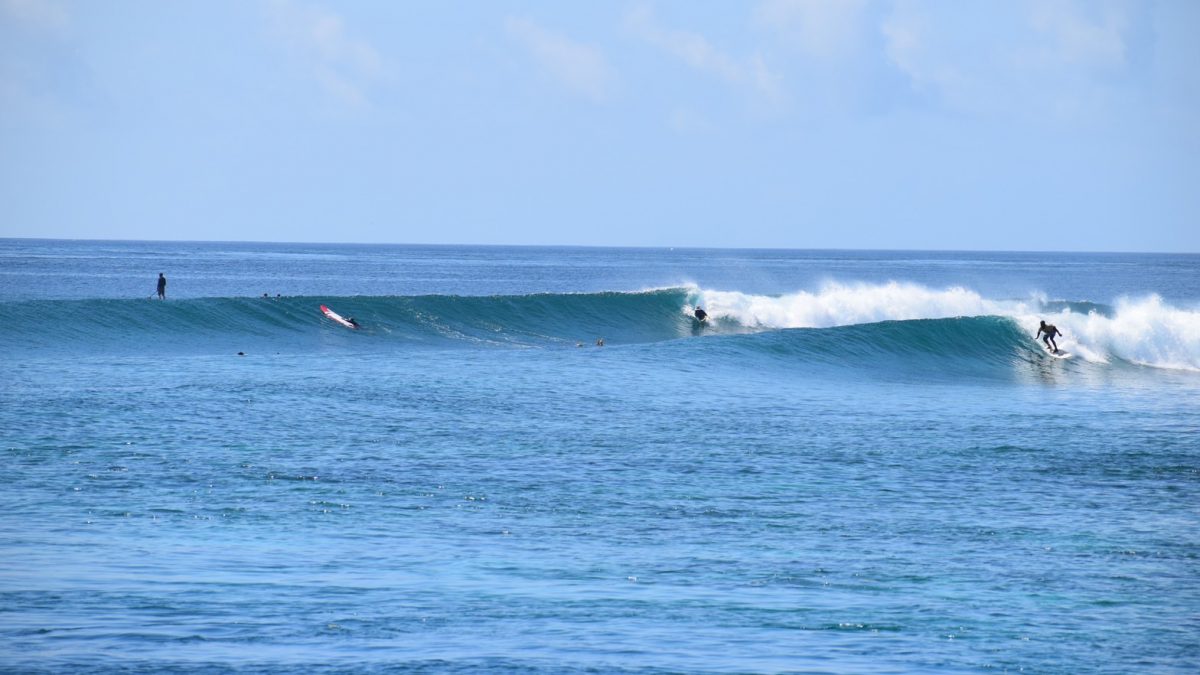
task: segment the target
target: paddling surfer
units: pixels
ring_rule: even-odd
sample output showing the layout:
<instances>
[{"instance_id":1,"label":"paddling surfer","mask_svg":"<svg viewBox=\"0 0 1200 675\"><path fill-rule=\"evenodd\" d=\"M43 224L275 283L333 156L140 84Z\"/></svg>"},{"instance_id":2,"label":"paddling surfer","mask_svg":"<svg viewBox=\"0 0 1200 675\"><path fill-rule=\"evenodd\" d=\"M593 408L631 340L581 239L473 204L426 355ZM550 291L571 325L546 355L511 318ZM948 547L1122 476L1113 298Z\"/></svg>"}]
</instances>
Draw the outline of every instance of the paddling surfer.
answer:
<instances>
[{"instance_id":1,"label":"paddling surfer","mask_svg":"<svg viewBox=\"0 0 1200 675\"><path fill-rule=\"evenodd\" d=\"M1063 334L1054 325L1048 324L1042 319L1038 332L1035 336L1036 340L1039 336L1050 350L1054 353L1058 353L1058 348L1054 338Z\"/></svg>"}]
</instances>

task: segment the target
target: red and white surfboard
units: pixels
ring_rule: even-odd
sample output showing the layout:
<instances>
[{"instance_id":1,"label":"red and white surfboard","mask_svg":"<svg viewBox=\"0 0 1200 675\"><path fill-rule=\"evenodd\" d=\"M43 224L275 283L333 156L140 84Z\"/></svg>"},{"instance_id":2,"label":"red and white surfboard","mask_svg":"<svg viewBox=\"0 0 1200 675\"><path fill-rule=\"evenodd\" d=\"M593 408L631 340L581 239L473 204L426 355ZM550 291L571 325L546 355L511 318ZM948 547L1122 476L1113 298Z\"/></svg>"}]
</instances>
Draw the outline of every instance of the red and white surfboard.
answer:
<instances>
[{"instance_id":1,"label":"red and white surfboard","mask_svg":"<svg viewBox=\"0 0 1200 675\"><path fill-rule=\"evenodd\" d=\"M325 316L346 327L352 329L358 329L357 325L347 320L323 304L319 307Z\"/></svg>"}]
</instances>

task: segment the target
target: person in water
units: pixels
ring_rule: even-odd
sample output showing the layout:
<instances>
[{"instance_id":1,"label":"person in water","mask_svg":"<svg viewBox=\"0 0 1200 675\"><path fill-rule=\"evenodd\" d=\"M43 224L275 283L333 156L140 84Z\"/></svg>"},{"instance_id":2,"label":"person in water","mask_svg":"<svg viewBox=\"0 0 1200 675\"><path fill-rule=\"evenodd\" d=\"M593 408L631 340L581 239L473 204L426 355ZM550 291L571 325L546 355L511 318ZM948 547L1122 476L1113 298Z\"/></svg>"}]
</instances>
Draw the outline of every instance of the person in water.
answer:
<instances>
[{"instance_id":1,"label":"person in water","mask_svg":"<svg viewBox=\"0 0 1200 675\"><path fill-rule=\"evenodd\" d=\"M157 282L157 295L159 300L165 300L165 292L167 281L163 273L160 273Z\"/></svg>"},{"instance_id":2,"label":"person in water","mask_svg":"<svg viewBox=\"0 0 1200 675\"><path fill-rule=\"evenodd\" d=\"M1054 337L1063 335L1054 325L1048 324L1042 319L1037 335L1035 335L1035 339L1040 336L1047 347L1051 349L1055 354L1059 351Z\"/></svg>"},{"instance_id":3,"label":"person in water","mask_svg":"<svg viewBox=\"0 0 1200 675\"><path fill-rule=\"evenodd\" d=\"M358 323L354 317L348 317L346 321L354 326L354 327L359 328L360 324Z\"/></svg>"},{"instance_id":4,"label":"person in water","mask_svg":"<svg viewBox=\"0 0 1200 675\"><path fill-rule=\"evenodd\" d=\"M694 315L697 320L703 322L707 320L707 314L703 308L697 307L694 312Z\"/></svg>"}]
</instances>

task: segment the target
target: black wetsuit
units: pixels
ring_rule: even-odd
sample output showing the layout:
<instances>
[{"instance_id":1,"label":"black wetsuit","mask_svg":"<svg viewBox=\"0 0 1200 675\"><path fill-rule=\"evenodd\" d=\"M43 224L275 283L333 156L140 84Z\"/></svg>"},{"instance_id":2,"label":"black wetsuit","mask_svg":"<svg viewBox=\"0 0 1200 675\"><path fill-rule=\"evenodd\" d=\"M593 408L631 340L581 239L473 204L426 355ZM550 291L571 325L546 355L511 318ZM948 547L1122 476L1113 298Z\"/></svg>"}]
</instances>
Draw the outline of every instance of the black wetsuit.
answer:
<instances>
[{"instance_id":1,"label":"black wetsuit","mask_svg":"<svg viewBox=\"0 0 1200 675\"><path fill-rule=\"evenodd\" d=\"M694 313L697 320L701 321L705 321L707 317L707 313L703 309L697 308Z\"/></svg>"},{"instance_id":2,"label":"black wetsuit","mask_svg":"<svg viewBox=\"0 0 1200 675\"><path fill-rule=\"evenodd\" d=\"M157 284L157 294L160 299L165 299L165 290L167 281L165 277L160 273Z\"/></svg>"},{"instance_id":3,"label":"black wetsuit","mask_svg":"<svg viewBox=\"0 0 1200 675\"><path fill-rule=\"evenodd\" d=\"M1039 335L1045 334L1042 339L1046 346L1057 353L1058 349L1054 338L1062 334L1054 325L1048 324L1043 324L1039 329Z\"/></svg>"}]
</instances>

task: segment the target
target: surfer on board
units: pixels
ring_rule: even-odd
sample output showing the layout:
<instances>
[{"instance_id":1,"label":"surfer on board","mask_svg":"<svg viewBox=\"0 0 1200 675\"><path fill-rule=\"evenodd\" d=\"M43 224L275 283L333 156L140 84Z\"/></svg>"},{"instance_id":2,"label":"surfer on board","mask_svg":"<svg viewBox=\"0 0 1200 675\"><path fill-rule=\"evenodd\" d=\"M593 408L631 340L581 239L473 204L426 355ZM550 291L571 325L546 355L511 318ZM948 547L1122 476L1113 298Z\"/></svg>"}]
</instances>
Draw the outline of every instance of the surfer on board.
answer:
<instances>
[{"instance_id":1,"label":"surfer on board","mask_svg":"<svg viewBox=\"0 0 1200 675\"><path fill-rule=\"evenodd\" d=\"M160 273L157 282L157 295L159 300L165 300L165 292L167 281L163 273Z\"/></svg>"},{"instance_id":2,"label":"surfer on board","mask_svg":"<svg viewBox=\"0 0 1200 675\"><path fill-rule=\"evenodd\" d=\"M707 314L703 308L697 307L694 312L694 315L697 320L703 322L707 320Z\"/></svg>"},{"instance_id":3,"label":"surfer on board","mask_svg":"<svg viewBox=\"0 0 1200 675\"><path fill-rule=\"evenodd\" d=\"M1042 319L1038 332L1035 336L1036 339L1044 334L1043 341L1049 349L1056 353L1059 351L1054 337L1063 335L1054 325L1048 324Z\"/></svg>"}]
</instances>

